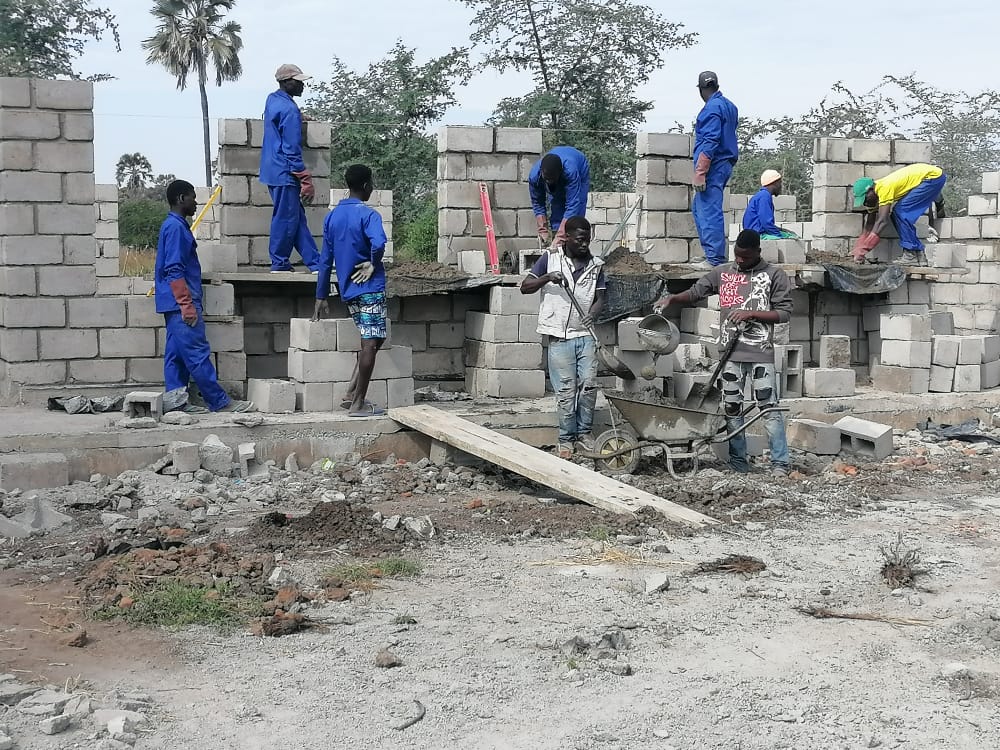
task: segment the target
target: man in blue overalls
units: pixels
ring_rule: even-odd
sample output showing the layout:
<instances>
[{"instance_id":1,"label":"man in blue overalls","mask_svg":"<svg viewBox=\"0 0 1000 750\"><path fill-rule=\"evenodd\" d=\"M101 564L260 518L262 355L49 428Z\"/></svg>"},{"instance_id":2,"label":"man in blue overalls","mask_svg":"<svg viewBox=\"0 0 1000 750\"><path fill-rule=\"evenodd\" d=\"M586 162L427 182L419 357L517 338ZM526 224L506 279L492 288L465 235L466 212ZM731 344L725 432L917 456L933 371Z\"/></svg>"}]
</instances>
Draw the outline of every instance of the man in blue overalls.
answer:
<instances>
[{"instance_id":1,"label":"man in blue overalls","mask_svg":"<svg viewBox=\"0 0 1000 750\"><path fill-rule=\"evenodd\" d=\"M305 81L309 79L298 66L286 64L278 68L276 73L279 89L268 96L263 117L264 127L259 176L260 182L268 186L273 203L269 248L272 273L293 271L290 261L292 249L297 249L307 267L314 272L318 269L319 255L315 241L308 227L304 205L313 199L315 191L311 175L304 163L302 152L302 115L293 98L302 95Z\"/></svg>"},{"instance_id":2,"label":"man in blue overalls","mask_svg":"<svg viewBox=\"0 0 1000 750\"><path fill-rule=\"evenodd\" d=\"M693 186L696 192L692 204L692 211L705 258L694 266L703 271L727 261L726 230L723 206L723 192L729 180L738 157L737 131L738 113L736 106L720 93L716 73L706 70L698 76L698 87L704 106L697 116L695 131Z\"/></svg>"},{"instance_id":3,"label":"man in blue overalls","mask_svg":"<svg viewBox=\"0 0 1000 750\"><path fill-rule=\"evenodd\" d=\"M175 180L166 188L170 212L161 227L156 254L154 282L156 312L164 315L166 330L164 358L164 378L166 392L187 388L192 378L212 412L245 412L257 410L252 402L232 400L219 384L211 356L202 309L202 272L197 253L197 245L188 223L188 218L194 215L197 206L194 185L182 180Z\"/></svg>"},{"instance_id":4,"label":"man in blue overalls","mask_svg":"<svg viewBox=\"0 0 1000 750\"><path fill-rule=\"evenodd\" d=\"M539 237L544 244L562 245L566 238L565 224L568 219L576 216L585 217L589 191L589 162L583 153L571 146L556 146L534 165L529 175L529 192ZM547 200L551 197L551 224L547 216ZM553 242L551 227L558 228Z\"/></svg>"}]
</instances>

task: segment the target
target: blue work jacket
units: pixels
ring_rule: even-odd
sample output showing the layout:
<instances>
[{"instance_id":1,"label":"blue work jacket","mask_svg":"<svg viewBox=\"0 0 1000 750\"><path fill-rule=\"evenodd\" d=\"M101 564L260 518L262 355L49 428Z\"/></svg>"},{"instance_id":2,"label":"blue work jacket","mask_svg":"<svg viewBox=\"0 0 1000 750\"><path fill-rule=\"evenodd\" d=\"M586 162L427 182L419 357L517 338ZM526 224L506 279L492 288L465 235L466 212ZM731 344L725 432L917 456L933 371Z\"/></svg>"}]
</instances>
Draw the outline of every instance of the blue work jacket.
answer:
<instances>
[{"instance_id":1,"label":"blue work jacket","mask_svg":"<svg viewBox=\"0 0 1000 750\"><path fill-rule=\"evenodd\" d=\"M158 240L154 274L154 282L156 313L165 313L180 310L170 287L170 282L182 279L186 280L192 301L199 310L202 306L202 272L197 253L197 243L185 218L174 212L170 212L161 226Z\"/></svg>"},{"instance_id":2,"label":"blue work jacket","mask_svg":"<svg viewBox=\"0 0 1000 750\"><path fill-rule=\"evenodd\" d=\"M717 91L704 105L697 118L695 128L695 142L693 160L696 165L700 155L705 154L712 162L727 161L735 164L738 158L737 126L738 122L738 111L735 105Z\"/></svg>"},{"instance_id":3,"label":"blue work jacket","mask_svg":"<svg viewBox=\"0 0 1000 750\"><path fill-rule=\"evenodd\" d=\"M264 129L259 174L260 183L270 186L294 185L298 183L291 173L305 170L302 152L302 119L301 112L291 96L279 89L268 96L263 117Z\"/></svg>"}]
</instances>

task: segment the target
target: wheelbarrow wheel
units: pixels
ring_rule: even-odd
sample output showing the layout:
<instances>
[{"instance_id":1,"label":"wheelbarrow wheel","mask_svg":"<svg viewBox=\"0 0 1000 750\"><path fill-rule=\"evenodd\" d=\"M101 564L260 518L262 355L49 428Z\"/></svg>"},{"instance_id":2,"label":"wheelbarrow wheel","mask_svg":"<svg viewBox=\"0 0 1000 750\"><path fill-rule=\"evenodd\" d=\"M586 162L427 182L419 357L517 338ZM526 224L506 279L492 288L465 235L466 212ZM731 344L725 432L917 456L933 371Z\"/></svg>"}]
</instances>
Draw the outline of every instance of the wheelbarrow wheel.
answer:
<instances>
[{"instance_id":1,"label":"wheelbarrow wheel","mask_svg":"<svg viewBox=\"0 0 1000 750\"><path fill-rule=\"evenodd\" d=\"M629 474L634 472L638 465L641 457L641 450L638 446L638 436L629 428L619 428L605 431L598 436L595 441L595 454L618 454L603 458L594 459L596 464L601 472L612 474Z\"/></svg>"}]
</instances>

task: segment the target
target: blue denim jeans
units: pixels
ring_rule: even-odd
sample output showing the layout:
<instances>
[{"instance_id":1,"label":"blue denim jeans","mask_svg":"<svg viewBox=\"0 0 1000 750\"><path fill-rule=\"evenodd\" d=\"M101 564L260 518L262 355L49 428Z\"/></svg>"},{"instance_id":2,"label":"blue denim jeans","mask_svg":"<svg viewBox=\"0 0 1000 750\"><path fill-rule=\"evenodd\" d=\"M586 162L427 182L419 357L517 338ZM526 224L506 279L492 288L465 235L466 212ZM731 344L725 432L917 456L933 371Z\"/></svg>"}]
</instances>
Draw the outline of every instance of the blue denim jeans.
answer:
<instances>
[{"instance_id":1,"label":"blue denim jeans","mask_svg":"<svg viewBox=\"0 0 1000 750\"><path fill-rule=\"evenodd\" d=\"M726 415L727 432L731 432L744 424L742 415L745 391L749 380L754 398L759 408L763 409L777 405L779 396L775 366L771 363L737 362L730 361L726 365L721 376L721 384ZM772 466L788 469L790 465L784 420L782 412L773 412L762 418L768 437ZM745 432L741 433L729 441L730 466L736 471L747 472L751 468L747 459L747 448Z\"/></svg>"},{"instance_id":2,"label":"blue denim jeans","mask_svg":"<svg viewBox=\"0 0 1000 750\"><path fill-rule=\"evenodd\" d=\"M549 379L556 394L558 413L558 443L573 443L577 438L591 432L597 393L597 376L598 366L595 340L588 335L581 337L563 340L550 338L548 349Z\"/></svg>"}]
</instances>

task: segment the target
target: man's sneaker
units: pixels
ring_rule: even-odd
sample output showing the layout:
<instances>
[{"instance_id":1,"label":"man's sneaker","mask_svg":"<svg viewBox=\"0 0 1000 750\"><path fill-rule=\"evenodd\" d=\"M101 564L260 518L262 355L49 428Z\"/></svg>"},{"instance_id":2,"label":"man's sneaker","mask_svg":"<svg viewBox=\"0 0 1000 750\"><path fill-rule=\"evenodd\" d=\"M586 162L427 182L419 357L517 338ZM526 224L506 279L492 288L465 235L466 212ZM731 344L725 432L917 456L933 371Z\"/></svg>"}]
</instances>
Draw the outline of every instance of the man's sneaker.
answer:
<instances>
[{"instance_id":1,"label":"man's sneaker","mask_svg":"<svg viewBox=\"0 0 1000 750\"><path fill-rule=\"evenodd\" d=\"M573 454L573 445L568 443L559 443L557 450L557 454L559 458L566 459L570 459Z\"/></svg>"},{"instance_id":2,"label":"man's sneaker","mask_svg":"<svg viewBox=\"0 0 1000 750\"><path fill-rule=\"evenodd\" d=\"M596 445L592 437L588 435L581 435L576 438L574 445L575 452L594 453L596 449Z\"/></svg>"},{"instance_id":3,"label":"man's sneaker","mask_svg":"<svg viewBox=\"0 0 1000 750\"><path fill-rule=\"evenodd\" d=\"M695 262L689 264L689 267L694 270L705 271L713 269L715 266L706 259L702 259Z\"/></svg>"},{"instance_id":4,"label":"man's sneaker","mask_svg":"<svg viewBox=\"0 0 1000 750\"><path fill-rule=\"evenodd\" d=\"M909 266L923 266L927 265L927 262L925 253L911 250L905 250L901 257L894 261L895 264Z\"/></svg>"},{"instance_id":5,"label":"man's sneaker","mask_svg":"<svg viewBox=\"0 0 1000 750\"><path fill-rule=\"evenodd\" d=\"M245 413L258 411L255 405L252 401L240 400L231 400L227 405L219 410L219 412L236 413Z\"/></svg>"},{"instance_id":6,"label":"man's sneaker","mask_svg":"<svg viewBox=\"0 0 1000 750\"><path fill-rule=\"evenodd\" d=\"M788 468L783 466L772 466L770 472L771 476L778 478L787 478L790 472Z\"/></svg>"}]
</instances>

